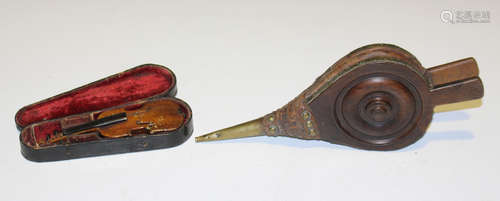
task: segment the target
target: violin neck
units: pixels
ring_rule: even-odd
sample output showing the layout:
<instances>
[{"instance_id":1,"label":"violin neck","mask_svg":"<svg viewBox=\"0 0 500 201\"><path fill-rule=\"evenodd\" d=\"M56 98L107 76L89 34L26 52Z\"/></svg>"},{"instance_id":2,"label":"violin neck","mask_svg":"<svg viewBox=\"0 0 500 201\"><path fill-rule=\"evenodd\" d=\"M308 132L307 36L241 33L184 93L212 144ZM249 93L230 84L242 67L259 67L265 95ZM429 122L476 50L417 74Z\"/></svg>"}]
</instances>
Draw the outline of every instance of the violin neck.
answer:
<instances>
[{"instance_id":1,"label":"violin neck","mask_svg":"<svg viewBox=\"0 0 500 201\"><path fill-rule=\"evenodd\" d=\"M125 112L122 112L95 120L81 125L79 125L65 129L62 130L62 132L63 136L70 135L75 133L88 131L101 127L118 123L125 121L127 121L127 116Z\"/></svg>"}]
</instances>

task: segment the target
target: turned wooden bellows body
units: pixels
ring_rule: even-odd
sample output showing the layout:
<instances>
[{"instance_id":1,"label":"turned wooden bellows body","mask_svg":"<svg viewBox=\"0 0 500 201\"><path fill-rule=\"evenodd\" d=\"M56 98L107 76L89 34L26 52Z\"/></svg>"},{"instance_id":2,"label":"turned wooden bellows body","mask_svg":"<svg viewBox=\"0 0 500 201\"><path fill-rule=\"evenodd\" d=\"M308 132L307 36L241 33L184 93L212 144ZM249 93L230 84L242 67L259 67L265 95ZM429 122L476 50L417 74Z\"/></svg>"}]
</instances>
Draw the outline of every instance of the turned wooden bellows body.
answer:
<instances>
[{"instance_id":1,"label":"turned wooden bellows body","mask_svg":"<svg viewBox=\"0 0 500 201\"><path fill-rule=\"evenodd\" d=\"M422 137L431 121L435 106L440 105L478 99L483 97L483 86L478 74L477 62L471 57L431 68L425 69L413 55L397 46L385 44L374 44L357 49L338 61L324 72L312 85L283 107L273 112L255 120L207 134L196 138L197 142L264 135L271 136L285 136L306 139L324 140L332 143L341 144L364 149L377 150L394 150L410 145Z\"/></svg>"}]
</instances>

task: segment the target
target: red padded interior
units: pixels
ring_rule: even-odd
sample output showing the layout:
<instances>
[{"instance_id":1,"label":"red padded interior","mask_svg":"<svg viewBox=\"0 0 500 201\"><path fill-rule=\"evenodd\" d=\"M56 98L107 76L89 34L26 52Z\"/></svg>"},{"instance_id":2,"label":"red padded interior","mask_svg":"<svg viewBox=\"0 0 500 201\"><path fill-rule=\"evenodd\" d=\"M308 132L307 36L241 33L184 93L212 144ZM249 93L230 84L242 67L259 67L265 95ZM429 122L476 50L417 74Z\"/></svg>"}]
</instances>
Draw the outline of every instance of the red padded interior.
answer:
<instances>
[{"instance_id":1,"label":"red padded interior","mask_svg":"<svg viewBox=\"0 0 500 201\"><path fill-rule=\"evenodd\" d=\"M57 132L61 132L62 130L61 125L59 121L50 121L52 122L43 123L34 127L33 129L34 135L35 140L40 141L46 141L48 137L52 136Z\"/></svg>"},{"instance_id":2,"label":"red padded interior","mask_svg":"<svg viewBox=\"0 0 500 201\"><path fill-rule=\"evenodd\" d=\"M174 78L172 74L168 69L152 64L147 64L104 79L40 102L23 108L16 114L16 122L20 127L24 127L30 124L46 120L54 119L70 115L98 110L157 95L168 91L174 83Z\"/></svg>"}]
</instances>

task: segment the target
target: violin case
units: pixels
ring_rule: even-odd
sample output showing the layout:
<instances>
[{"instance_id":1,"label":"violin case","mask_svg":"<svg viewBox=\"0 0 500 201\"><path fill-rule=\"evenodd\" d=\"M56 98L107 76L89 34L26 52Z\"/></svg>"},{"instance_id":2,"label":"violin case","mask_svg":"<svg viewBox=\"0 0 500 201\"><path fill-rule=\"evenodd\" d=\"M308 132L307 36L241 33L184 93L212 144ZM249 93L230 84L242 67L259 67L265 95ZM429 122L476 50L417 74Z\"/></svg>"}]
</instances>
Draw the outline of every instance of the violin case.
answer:
<instances>
[{"instance_id":1,"label":"violin case","mask_svg":"<svg viewBox=\"0 0 500 201\"><path fill-rule=\"evenodd\" d=\"M23 107L15 115L16 126L21 131L19 137L22 155L29 160L38 162L63 160L104 155L150 150L173 147L181 144L187 140L193 132L192 111L187 103L174 97L177 91L175 74L169 69L155 64L144 64L80 87L32 104ZM144 134L115 138L104 138L97 132L93 132L70 136L63 142L51 142L46 140L64 129L84 124L94 120L98 114L104 111L145 103L161 99L168 99L178 104L185 114L183 124L176 129L152 134Z\"/></svg>"}]
</instances>

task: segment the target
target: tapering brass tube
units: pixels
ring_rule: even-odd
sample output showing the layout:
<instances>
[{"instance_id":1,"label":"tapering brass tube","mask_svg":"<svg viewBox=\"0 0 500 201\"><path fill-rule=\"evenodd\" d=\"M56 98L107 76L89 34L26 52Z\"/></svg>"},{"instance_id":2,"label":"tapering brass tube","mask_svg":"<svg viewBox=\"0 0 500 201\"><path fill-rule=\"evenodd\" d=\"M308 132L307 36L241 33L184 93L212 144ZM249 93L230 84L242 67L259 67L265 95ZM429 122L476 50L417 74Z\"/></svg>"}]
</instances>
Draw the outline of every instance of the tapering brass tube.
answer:
<instances>
[{"instance_id":1,"label":"tapering brass tube","mask_svg":"<svg viewBox=\"0 0 500 201\"><path fill-rule=\"evenodd\" d=\"M231 139L250 137L257 136L261 136L265 135L263 128L262 121L262 117L254 120L247 122L231 127L220 130L196 137L194 141L198 142L213 141Z\"/></svg>"}]
</instances>

